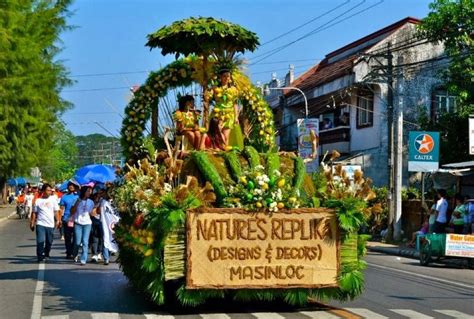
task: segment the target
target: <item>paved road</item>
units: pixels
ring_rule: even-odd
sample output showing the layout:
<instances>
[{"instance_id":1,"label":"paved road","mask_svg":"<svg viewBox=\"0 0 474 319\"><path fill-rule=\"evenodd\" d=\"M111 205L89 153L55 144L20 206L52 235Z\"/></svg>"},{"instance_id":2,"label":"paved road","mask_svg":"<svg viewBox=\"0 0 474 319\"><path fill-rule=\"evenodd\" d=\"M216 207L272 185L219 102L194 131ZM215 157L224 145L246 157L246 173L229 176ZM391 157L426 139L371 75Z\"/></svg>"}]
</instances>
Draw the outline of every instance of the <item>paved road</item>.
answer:
<instances>
[{"instance_id":1,"label":"paved road","mask_svg":"<svg viewBox=\"0 0 474 319\"><path fill-rule=\"evenodd\" d=\"M349 313L310 307L303 309L297 309L268 304L246 306L223 303L207 305L197 310L168 313L146 301L145 297L129 286L115 262L107 266L100 264L89 264L83 267L74 264L64 258L63 242L56 237L50 261L46 264L38 264L34 255L35 247L34 234L28 230L27 221L11 220L0 222L0 318L34 318L57 319L102 318L106 319L131 318L159 318L163 319L180 318L263 318L267 319L294 318L298 319L313 318L332 318L351 317ZM472 303L474 299L474 271L441 267L422 268L413 260L382 255L372 254L368 257L369 267L366 274L367 289L363 296L355 301L341 305L333 304L345 308L362 317L377 318L474 318Z\"/></svg>"}]
</instances>

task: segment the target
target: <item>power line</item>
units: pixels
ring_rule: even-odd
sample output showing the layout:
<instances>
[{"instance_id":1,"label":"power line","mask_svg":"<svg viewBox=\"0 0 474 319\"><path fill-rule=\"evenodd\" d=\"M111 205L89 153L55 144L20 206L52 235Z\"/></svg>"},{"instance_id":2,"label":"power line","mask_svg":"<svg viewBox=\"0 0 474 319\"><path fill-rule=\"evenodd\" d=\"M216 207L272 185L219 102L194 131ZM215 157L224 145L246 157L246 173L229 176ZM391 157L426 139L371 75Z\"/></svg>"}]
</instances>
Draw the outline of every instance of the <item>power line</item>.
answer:
<instances>
[{"instance_id":1,"label":"power line","mask_svg":"<svg viewBox=\"0 0 474 319\"><path fill-rule=\"evenodd\" d=\"M336 17L315 29L304 35L289 43L272 50L258 56L264 56L255 62L251 63L251 65L256 64L279 52L295 43L300 41L310 36L325 30L333 26L343 22L355 16L367 11L385 1L381 0L380 1L364 9L358 11L353 14L346 17L342 19L336 20L341 17L360 6L367 1L364 0L352 7Z\"/></svg>"},{"instance_id":2,"label":"power line","mask_svg":"<svg viewBox=\"0 0 474 319\"><path fill-rule=\"evenodd\" d=\"M273 42L293 32L300 29L305 26L335 11L350 2L350 0L348 0L343 3L339 5L312 19L282 34L260 45L260 47L261 47L268 44Z\"/></svg>"}]
</instances>

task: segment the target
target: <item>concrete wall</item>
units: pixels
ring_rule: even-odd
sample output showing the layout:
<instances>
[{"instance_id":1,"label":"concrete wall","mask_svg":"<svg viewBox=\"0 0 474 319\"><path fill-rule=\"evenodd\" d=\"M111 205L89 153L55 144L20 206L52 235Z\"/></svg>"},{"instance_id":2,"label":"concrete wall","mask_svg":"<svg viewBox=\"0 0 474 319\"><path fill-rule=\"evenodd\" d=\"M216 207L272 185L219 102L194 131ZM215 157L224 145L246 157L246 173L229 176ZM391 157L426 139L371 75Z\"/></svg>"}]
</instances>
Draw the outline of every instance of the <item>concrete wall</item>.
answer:
<instances>
[{"instance_id":1,"label":"concrete wall","mask_svg":"<svg viewBox=\"0 0 474 319\"><path fill-rule=\"evenodd\" d=\"M419 130L417 124L421 109L429 114L430 110L433 90L442 84L439 71L447 67L447 60L442 60L438 62L420 63L413 65L400 67L396 65L415 63L443 56L444 46L439 44L424 43L393 52L394 76L394 107L402 106L404 118L403 179L403 184L407 185L410 175L407 169L408 145L408 131ZM387 108L386 104L388 88L382 81L368 81L367 76L370 70L375 66L380 66L379 62L385 65L387 60L383 58L378 58L378 62L373 59L369 62L362 58L354 65L355 83L376 83L379 93L374 102L374 107L377 111L374 115L374 126L371 132L355 129L356 121L355 115L356 111L354 107L351 111L351 123L355 123L352 129L351 149L355 153L360 152L365 154L358 157L356 161L364 162L366 175L371 177L376 185L383 185L388 183L388 168L387 161L388 139L387 118L386 114ZM381 49L386 49L387 43L391 41L391 47L395 48L415 40L416 27L412 24L407 24L373 47L367 53L382 53ZM379 139L378 149L369 149L375 145L374 136Z\"/></svg>"}]
</instances>

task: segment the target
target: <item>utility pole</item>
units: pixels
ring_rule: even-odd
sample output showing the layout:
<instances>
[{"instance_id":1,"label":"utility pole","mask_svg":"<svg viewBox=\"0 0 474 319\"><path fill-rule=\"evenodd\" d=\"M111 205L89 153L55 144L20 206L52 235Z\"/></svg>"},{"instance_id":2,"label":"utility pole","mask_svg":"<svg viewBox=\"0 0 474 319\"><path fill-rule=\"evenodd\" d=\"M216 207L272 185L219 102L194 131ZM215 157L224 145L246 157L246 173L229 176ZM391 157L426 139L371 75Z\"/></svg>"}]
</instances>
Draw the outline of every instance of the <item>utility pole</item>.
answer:
<instances>
[{"instance_id":1,"label":"utility pole","mask_svg":"<svg viewBox=\"0 0 474 319\"><path fill-rule=\"evenodd\" d=\"M401 181L402 159L401 155L402 145L403 114L401 109L397 114L396 118L397 128L395 133L394 122L394 116L393 67L393 56L390 42L388 42L386 51L378 54L368 54L369 58L369 62L373 58L380 66L372 66L372 69L366 77L366 81L371 82L379 82L387 84L387 108L386 112L387 116L387 155L388 187L388 222L389 224L387 236L389 240L395 238L399 237L400 233L401 205ZM384 59L388 62L384 64L377 59L380 58ZM394 147L395 140L400 141L397 145L397 148ZM400 173L395 173L395 167ZM398 111L401 105L397 106Z\"/></svg>"},{"instance_id":2,"label":"utility pole","mask_svg":"<svg viewBox=\"0 0 474 319\"><path fill-rule=\"evenodd\" d=\"M397 80L397 94L398 104L395 110L395 125L394 156L394 168L393 172L394 178L394 217L393 225L394 231L393 238L397 241L401 239L401 225L402 203L401 193L402 187L403 161L403 93L404 81L402 71L403 70L399 69ZM403 64L400 57L396 64Z\"/></svg>"},{"instance_id":3,"label":"utility pole","mask_svg":"<svg viewBox=\"0 0 474 319\"><path fill-rule=\"evenodd\" d=\"M393 151L394 149L393 142L394 138L393 119L393 56L390 49L391 45L390 41L387 45L387 51L386 55L387 61L387 69L386 73L388 90L387 93L387 122L388 144L387 155L389 191L388 194L389 223L388 232L388 238L393 238L393 228L395 213L395 205L396 199L394 195L394 175L393 171L394 161Z\"/></svg>"}]
</instances>

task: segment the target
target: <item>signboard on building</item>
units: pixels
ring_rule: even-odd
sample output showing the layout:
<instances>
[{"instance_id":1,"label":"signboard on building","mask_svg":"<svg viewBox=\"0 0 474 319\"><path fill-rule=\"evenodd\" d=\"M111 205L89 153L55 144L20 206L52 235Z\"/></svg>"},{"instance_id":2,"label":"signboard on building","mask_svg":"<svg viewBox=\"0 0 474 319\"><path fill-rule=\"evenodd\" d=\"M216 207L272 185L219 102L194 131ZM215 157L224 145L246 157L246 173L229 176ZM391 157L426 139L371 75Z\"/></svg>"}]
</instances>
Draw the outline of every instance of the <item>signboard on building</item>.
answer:
<instances>
[{"instance_id":1,"label":"signboard on building","mask_svg":"<svg viewBox=\"0 0 474 319\"><path fill-rule=\"evenodd\" d=\"M463 257L474 258L474 235L447 234L446 237L446 246L445 255L450 256Z\"/></svg>"},{"instance_id":2,"label":"signboard on building","mask_svg":"<svg viewBox=\"0 0 474 319\"><path fill-rule=\"evenodd\" d=\"M298 141L298 153L301 158L306 159L312 159L312 161L306 162L306 169L307 173L311 173L317 171L319 164L319 156L318 152L319 144L319 118L306 118L304 119L297 119ZM311 131L313 131L313 136L317 137L315 139L311 137Z\"/></svg>"},{"instance_id":3,"label":"signboard on building","mask_svg":"<svg viewBox=\"0 0 474 319\"><path fill-rule=\"evenodd\" d=\"M305 208L279 211L270 215L249 213L242 209L199 208L187 211L187 239L186 288L191 289L209 288L214 289L261 288L308 288L337 287L337 279L339 268L339 238L336 214L331 210L324 208Z\"/></svg>"},{"instance_id":4,"label":"signboard on building","mask_svg":"<svg viewBox=\"0 0 474 319\"><path fill-rule=\"evenodd\" d=\"M411 131L413 132L409 132L409 148L408 171L413 172L430 172L438 170L439 164L439 132Z\"/></svg>"},{"instance_id":5,"label":"signboard on building","mask_svg":"<svg viewBox=\"0 0 474 319\"><path fill-rule=\"evenodd\" d=\"M474 155L474 115L471 115L469 118L469 151L470 155Z\"/></svg>"}]
</instances>

